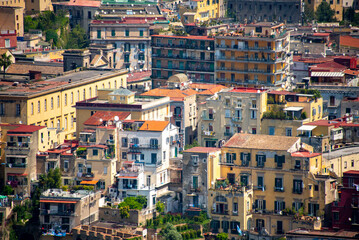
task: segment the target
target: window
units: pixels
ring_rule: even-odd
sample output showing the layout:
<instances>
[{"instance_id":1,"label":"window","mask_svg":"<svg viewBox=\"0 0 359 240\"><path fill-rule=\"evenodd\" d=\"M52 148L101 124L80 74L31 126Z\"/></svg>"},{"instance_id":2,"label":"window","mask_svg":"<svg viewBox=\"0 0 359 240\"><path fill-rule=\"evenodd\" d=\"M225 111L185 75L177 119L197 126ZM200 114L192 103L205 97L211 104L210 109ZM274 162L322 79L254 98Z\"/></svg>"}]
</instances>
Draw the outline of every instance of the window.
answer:
<instances>
[{"instance_id":1,"label":"window","mask_svg":"<svg viewBox=\"0 0 359 240\"><path fill-rule=\"evenodd\" d=\"M21 111L20 104L16 104L16 116L20 116L21 115ZM46 101L46 100L45 99L45 101Z\"/></svg>"},{"instance_id":2,"label":"window","mask_svg":"<svg viewBox=\"0 0 359 240\"><path fill-rule=\"evenodd\" d=\"M0 103L0 115L5 115L5 104L4 103ZM31 114L33 114L33 103L31 103Z\"/></svg>"},{"instance_id":3,"label":"window","mask_svg":"<svg viewBox=\"0 0 359 240\"><path fill-rule=\"evenodd\" d=\"M150 139L150 148L155 149L159 148L158 147L158 139Z\"/></svg>"},{"instance_id":4,"label":"window","mask_svg":"<svg viewBox=\"0 0 359 240\"><path fill-rule=\"evenodd\" d=\"M97 30L97 38L100 39L101 39L101 30Z\"/></svg>"},{"instance_id":5,"label":"window","mask_svg":"<svg viewBox=\"0 0 359 240\"><path fill-rule=\"evenodd\" d=\"M155 153L151 153L151 164L156 164L157 162L157 154Z\"/></svg>"},{"instance_id":6,"label":"window","mask_svg":"<svg viewBox=\"0 0 359 240\"><path fill-rule=\"evenodd\" d=\"M57 96L57 106L59 109L60 105L60 96Z\"/></svg>"},{"instance_id":7,"label":"window","mask_svg":"<svg viewBox=\"0 0 359 240\"><path fill-rule=\"evenodd\" d=\"M127 159L127 153L126 152L122 152L122 159Z\"/></svg>"},{"instance_id":8,"label":"window","mask_svg":"<svg viewBox=\"0 0 359 240\"><path fill-rule=\"evenodd\" d=\"M124 137L122 139L122 147L128 147L128 138Z\"/></svg>"},{"instance_id":9,"label":"window","mask_svg":"<svg viewBox=\"0 0 359 240\"><path fill-rule=\"evenodd\" d=\"M340 217L339 212L333 212L333 218L335 221L339 221L339 215Z\"/></svg>"},{"instance_id":10,"label":"window","mask_svg":"<svg viewBox=\"0 0 359 240\"><path fill-rule=\"evenodd\" d=\"M294 210L297 211L301 208L303 207L303 203L301 202L293 202L292 204L292 208L296 209Z\"/></svg>"},{"instance_id":11,"label":"window","mask_svg":"<svg viewBox=\"0 0 359 240\"><path fill-rule=\"evenodd\" d=\"M64 129L67 129L68 122L67 121L67 117L65 117L64 122Z\"/></svg>"},{"instance_id":12,"label":"window","mask_svg":"<svg viewBox=\"0 0 359 240\"><path fill-rule=\"evenodd\" d=\"M230 118L231 117L230 110L231 109L225 109L225 116L226 118Z\"/></svg>"},{"instance_id":13,"label":"window","mask_svg":"<svg viewBox=\"0 0 359 240\"><path fill-rule=\"evenodd\" d=\"M275 212L277 212L281 211L285 209L285 202L281 200L277 201L274 201Z\"/></svg>"},{"instance_id":14,"label":"window","mask_svg":"<svg viewBox=\"0 0 359 240\"><path fill-rule=\"evenodd\" d=\"M251 110L251 119L256 119L257 117L257 111L255 110Z\"/></svg>"},{"instance_id":15,"label":"window","mask_svg":"<svg viewBox=\"0 0 359 240\"><path fill-rule=\"evenodd\" d=\"M351 167L354 167L354 160L351 160Z\"/></svg>"},{"instance_id":16,"label":"window","mask_svg":"<svg viewBox=\"0 0 359 240\"><path fill-rule=\"evenodd\" d=\"M116 36L116 32L113 28L113 30L111 30L111 36L114 37Z\"/></svg>"},{"instance_id":17,"label":"window","mask_svg":"<svg viewBox=\"0 0 359 240\"><path fill-rule=\"evenodd\" d=\"M256 134L256 128L252 128L252 134Z\"/></svg>"},{"instance_id":18,"label":"window","mask_svg":"<svg viewBox=\"0 0 359 240\"><path fill-rule=\"evenodd\" d=\"M231 209L233 209L233 213L238 213L238 203L234 202L233 204L233 208Z\"/></svg>"},{"instance_id":19,"label":"window","mask_svg":"<svg viewBox=\"0 0 359 240\"><path fill-rule=\"evenodd\" d=\"M275 163L277 163L277 168L281 168L283 167L283 163L285 163L285 157L284 155L282 156L275 155Z\"/></svg>"},{"instance_id":20,"label":"window","mask_svg":"<svg viewBox=\"0 0 359 240\"><path fill-rule=\"evenodd\" d=\"M275 127L273 126L269 126L268 129L269 135L275 135Z\"/></svg>"},{"instance_id":21,"label":"window","mask_svg":"<svg viewBox=\"0 0 359 240\"><path fill-rule=\"evenodd\" d=\"M78 170L81 174L83 171L83 165L84 164L80 163L78 165Z\"/></svg>"},{"instance_id":22,"label":"window","mask_svg":"<svg viewBox=\"0 0 359 240\"><path fill-rule=\"evenodd\" d=\"M284 233L283 230L283 222L281 221L277 221L277 226L276 233L279 234L283 234Z\"/></svg>"},{"instance_id":23,"label":"window","mask_svg":"<svg viewBox=\"0 0 359 240\"><path fill-rule=\"evenodd\" d=\"M73 94L73 92L71 92L71 98L70 96L71 99L70 100L72 105L74 101Z\"/></svg>"},{"instance_id":24,"label":"window","mask_svg":"<svg viewBox=\"0 0 359 240\"><path fill-rule=\"evenodd\" d=\"M166 151L163 151L163 160L166 160Z\"/></svg>"},{"instance_id":25,"label":"window","mask_svg":"<svg viewBox=\"0 0 359 240\"><path fill-rule=\"evenodd\" d=\"M129 35L130 32L127 28L125 31L125 36L128 37L129 37L130 33Z\"/></svg>"},{"instance_id":26,"label":"window","mask_svg":"<svg viewBox=\"0 0 359 240\"><path fill-rule=\"evenodd\" d=\"M87 90L83 89L83 98L85 101L86 97L86 91Z\"/></svg>"},{"instance_id":27,"label":"window","mask_svg":"<svg viewBox=\"0 0 359 240\"><path fill-rule=\"evenodd\" d=\"M257 199L256 201L255 199L254 208L257 210L265 210L266 208L266 200L261 199Z\"/></svg>"},{"instance_id":28,"label":"window","mask_svg":"<svg viewBox=\"0 0 359 240\"><path fill-rule=\"evenodd\" d=\"M234 162L236 159L236 153L226 153L226 163L230 164L234 164Z\"/></svg>"},{"instance_id":29,"label":"window","mask_svg":"<svg viewBox=\"0 0 359 240\"><path fill-rule=\"evenodd\" d=\"M240 156L242 166L249 166L250 157L250 153L244 153L242 152Z\"/></svg>"},{"instance_id":30,"label":"window","mask_svg":"<svg viewBox=\"0 0 359 240\"><path fill-rule=\"evenodd\" d=\"M65 160L67 161L64 161L64 168L66 171L69 167L69 161Z\"/></svg>"},{"instance_id":31,"label":"window","mask_svg":"<svg viewBox=\"0 0 359 240\"><path fill-rule=\"evenodd\" d=\"M197 166L199 161L199 155L192 155L191 158L193 166Z\"/></svg>"},{"instance_id":32,"label":"window","mask_svg":"<svg viewBox=\"0 0 359 240\"><path fill-rule=\"evenodd\" d=\"M311 216L317 216L317 212L319 211L319 204L312 203L308 203L308 215Z\"/></svg>"},{"instance_id":33,"label":"window","mask_svg":"<svg viewBox=\"0 0 359 240\"><path fill-rule=\"evenodd\" d=\"M258 176L257 179L257 187L258 189L262 189L264 192L264 177L262 176Z\"/></svg>"},{"instance_id":34,"label":"window","mask_svg":"<svg viewBox=\"0 0 359 240\"><path fill-rule=\"evenodd\" d=\"M345 161L344 164L344 169L347 169L347 161Z\"/></svg>"},{"instance_id":35,"label":"window","mask_svg":"<svg viewBox=\"0 0 359 240\"><path fill-rule=\"evenodd\" d=\"M264 167L264 165L266 161L266 156L264 155L256 155L257 167Z\"/></svg>"},{"instance_id":36,"label":"window","mask_svg":"<svg viewBox=\"0 0 359 240\"><path fill-rule=\"evenodd\" d=\"M53 97L51 97L50 104L51 109L55 108L54 107L54 104Z\"/></svg>"},{"instance_id":37,"label":"window","mask_svg":"<svg viewBox=\"0 0 359 240\"><path fill-rule=\"evenodd\" d=\"M40 101L38 101L38 108L37 112L40 113L41 108L40 103Z\"/></svg>"},{"instance_id":38,"label":"window","mask_svg":"<svg viewBox=\"0 0 359 240\"><path fill-rule=\"evenodd\" d=\"M192 176L192 187L193 189L197 189L198 187L198 176Z\"/></svg>"},{"instance_id":39,"label":"window","mask_svg":"<svg viewBox=\"0 0 359 240\"><path fill-rule=\"evenodd\" d=\"M139 36L142 37L143 37L143 30L140 30L139 32Z\"/></svg>"},{"instance_id":40,"label":"window","mask_svg":"<svg viewBox=\"0 0 359 240\"><path fill-rule=\"evenodd\" d=\"M98 156L98 149L93 149L93 156Z\"/></svg>"},{"instance_id":41,"label":"window","mask_svg":"<svg viewBox=\"0 0 359 240\"><path fill-rule=\"evenodd\" d=\"M65 94L64 97L64 105L67 106L67 94Z\"/></svg>"},{"instance_id":42,"label":"window","mask_svg":"<svg viewBox=\"0 0 359 240\"><path fill-rule=\"evenodd\" d=\"M283 179L281 178L275 178L275 189L273 190L277 191L282 192L284 191L283 184Z\"/></svg>"},{"instance_id":43,"label":"window","mask_svg":"<svg viewBox=\"0 0 359 240\"><path fill-rule=\"evenodd\" d=\"M293 193L300 194L301 194L303 190L302 189L303 185L303 181L301 180L293 180Z\"/></svg>"},{"instance_id":44,"label":"window","mask_svg":"<svg viewBox=\"0 0 359 240\"><path fill-rule=\"evenodd\" d=\"M70 124L72 125L70 125L72 129L74 126L74 118L75 117L71 116L71 123Z\"/></svg>"},{"instance_id":45,"label":"window","mask_svg":"<svg viewBox=\"0 0 359 240\"><path fill-rule=\"evenodd\" d=\"M108 167L106 165L104 168L104 174L107 174L108 170Z\"/></svg>"},{"instance_id":46,"label":"window","mask_svg":"<svg viewBox=\"0 0 359 240\"><path fill-rule=\"evenodd\" d=\"M292 136L292 128L286 128L286 136Z\"/></svg>"}]
</instances>

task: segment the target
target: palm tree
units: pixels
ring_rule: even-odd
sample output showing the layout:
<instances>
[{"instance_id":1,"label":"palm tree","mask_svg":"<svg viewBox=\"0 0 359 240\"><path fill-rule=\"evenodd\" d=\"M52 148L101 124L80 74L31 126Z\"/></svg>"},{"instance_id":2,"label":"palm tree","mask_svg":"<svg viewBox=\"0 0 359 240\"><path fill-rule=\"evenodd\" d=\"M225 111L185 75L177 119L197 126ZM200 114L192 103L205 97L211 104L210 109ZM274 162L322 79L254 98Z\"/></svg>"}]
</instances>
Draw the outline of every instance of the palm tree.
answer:
<instances>
[{"instance_id":1,"label":"palm tree","mask_svg":"<svg viewBox=\"0 0 359 240\"><path fill-rule=\"evenodd\" d=\"M5 80L5 73L7 72L5 72L8 67L12 64L11 60L10 55L8 55L5 53L1 55L0 62L0 67L4 68L3 69L3 74Z\"/></svg>"}]
</instances>

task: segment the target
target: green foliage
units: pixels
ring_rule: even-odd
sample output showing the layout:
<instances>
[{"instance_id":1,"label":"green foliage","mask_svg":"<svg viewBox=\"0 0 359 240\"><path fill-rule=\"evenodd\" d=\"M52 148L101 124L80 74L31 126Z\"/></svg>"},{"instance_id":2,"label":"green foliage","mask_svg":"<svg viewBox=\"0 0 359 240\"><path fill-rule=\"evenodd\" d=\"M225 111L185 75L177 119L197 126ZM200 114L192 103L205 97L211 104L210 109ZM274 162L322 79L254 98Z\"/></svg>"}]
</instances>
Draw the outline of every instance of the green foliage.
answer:
<instances>
[{"instance_id":1,"label":"green foliage","mask_svg":"<svg viewBox=\"0 0 359 240\"><path fill-rule=\"evenodd\" d=\"M14 192L13 188L9 185L5 185L2 190L1 194L4 195L10 195L14 194Z\"/></svg>"},{"instance_id":2,"label":"green foliage","mask_svg":"<svg viewBox=\"0 0 359 240\"><path fill-rule=\"evenodd\" d=\"M130 210L129 206L120 206L119 209L120 214L121 218L128 218L130 217L129 210Z\"/></svg>"},{"instance_id":3,"label":"green foliage","mask_svg":"<svg viewBox=\"0 0 359 240\"><path fill-rule=\"evenodd\" d=\"M77 148L76 152L77 156L82 156L87 154L87 148L85 147L81 147Z\"/></svg>"},{"instance_id":4,"label":"green foliage","mask_svg":"<svg viewBox=\"0 0 359 240\"><path fill-rule=\"evenodd\" d=\"M315 99L321 98L322 97L320 91L316 89L295 89L292 91L302 94L309 94L313 95Z\"/></svg>"},{"instance_id":5,"label":"green foliage","mask_svg":"<svg viewBox=\"0 0 359 240\"><path fill-rule=\"evenodd\" d=\"M314 11L306 4L304 7L304 19L306 23L310 23L314 20L315 16Z\"/></svg>"},{"instance_id":6,"label":"green foliage","mask_svg":"<svg viewBox=\"0 0 359 240\"><path fill-rule=\"evenodd\" d=\"M83 190L92 191L94 190L94 186L80 185L74 185L76 186L72 186L72 190Z\"/></svg>"},{"instance_id":7,"label":"green foliage","mask_svg":"<svg viewBox=\"0 0 359 240\"><path fill-rule=\"evenodd\" d=\"M147 204L147 198L143 196L138 196L136 197L126 197L123 202L122 201L119 205L119 209L121 207L127 206L130 208L128 209L133 209L142 210Z\"/></svg>"},{"instance_id":8,"label":"green foliage","mask_svg":"<svg viewBox=\"0 0 359 240\"><path fill-rule=\"evenodd\" d=\"M26 202L22 205L18 205L14 207L13 212L16 213L16 217L15 222L18 223L24 223L24 222L32 217L31 213L29 212L31 209L31 203L28 199L28 201L24 201Z\"/></svg>"},{"instance_id":9,"label":"green foliage","mask_svg":"<svg viewBox=\"0 0 359 240\"><path fill-rule=\"evenodd\" d=\"M194 147L198 147L199 146L198 141L194 140L192 144L189 144L185 145L184 149L186 150Z\"/></svg>"},{"instance_id":10,"label":"green foliage","mask_svg":"<svg viewBox=\"0 0 359 240\"><path fill-rule=\"evenodd\" d=\"M301 118L304 120L305 119L307 119L307 115L305 111L304 110L301 114Z\"/></svg>"},{"instance_id":11,"label":"green foliage","mask_svg":"<svg viewBox=\"0 0 359 240\"><path fill-rule=\"evenodd\" d=\"M1 67L3 71L3 75L5 79L5 77L6 69L12 64L11 60L10 55L8 55L5 53L1 55L0 60L0 67Z\"/></svg>"},{"instance_id":12,"label":"green foliage","mask_svg":"<svg viewBox=\"0 0 359 240\"><path fill-rule=\"evenodd\" d=\"M228 234L226 233L222 233L224 232L220 233L216 236L216 240L228 240Z\"/></svg>"},{"instance_id":13,"label":"green foliage","mask_svg":"<svg viewBox=\"0 0 359 240\"><path fill-rule=\"evenodd\" d=\"M171 224L167 223L163 229L161 230L160 235L162 235L164 239L169 240L181 240L182 238L181 234L177 231L176 232L176 228Z\"/></svg>"},{"instance_id":14,"label":"green foliage","mask_svg":"<svg viewBox=\"0 0 359 240\"><path fill-rule=\"evenodd\" d=\"M163 213L165 209L165 206L163 202L159 201L156 203L156 211L160 213Z\"/></svg>"},{"instance_id":15,"label":"green foliage","mask_svg":"<svg viewBox=\"0 0 359 240\"><path fill-rule=\"evenodd\" d=\"M52 45L57 46L58 44L58 35L56 31L52 29L50 29L46 31L46 42L52 43Z\"/></svg>"},{"instance_id":16,"label":"green foliage","mask_svg":"<svg viewBox=\"0 0 359 240\"><path fill-rule=\"evenodd\" d=\"M316 18L318 21L319 22L333 22L337 19L334 18L335 12L335 11L331 9L330 5L326 1L322 1L320 5L318 7L316 12L315 13Z\"/></svg>"},{"instance_id":17,"label":"green foliage","mask_svg":"<svg viewBox=\"0 0 359 240\"><path fill-rule=\"evenodd\" d=\"M68 17L66 17L66 12L62 11L57 12L56 14L52 11L44 11L35 17L27 16L24 19L24 31L27 32L31 29L39 29L45 32L48 30L55 30L66 27L68 25L69 21Z\"/></svg>"},{"instance_id":18,"label":"green foliage","mask_svg":"<svg viewBox=\"0 0 359 240\"><path fill-rule=\"evenodd\" d=\"M263 113L263 119L278 119L282 120L287 118L286 114L283 110L283 106L273 105L271 110Z\"/></svg>"},{"instance_id":19,"label":"green foliage","mask_svg":"<svg viewBox=\"0 0 359 240\"><path fill-rule=\"evenodd\" d=\"M89 40L85 31L80 25L78 25L74 28L73 28L69 35L69 37L66 46L67 49L81 49L85 48L89 46Z\"/></svg>"},{"instance_id":20,"label":"green foliage","mask_svg":"<svg viewBox=\"0 0 359 240\"><path fill-rule=\"evenodd\" d=\"M40 175L39 180L39 186L42 191L44 191L51 188L60 188L61 186L61 174L59 168L55 168L57 169L50 169L48 173Z\"/></svg>"}]
</instances>

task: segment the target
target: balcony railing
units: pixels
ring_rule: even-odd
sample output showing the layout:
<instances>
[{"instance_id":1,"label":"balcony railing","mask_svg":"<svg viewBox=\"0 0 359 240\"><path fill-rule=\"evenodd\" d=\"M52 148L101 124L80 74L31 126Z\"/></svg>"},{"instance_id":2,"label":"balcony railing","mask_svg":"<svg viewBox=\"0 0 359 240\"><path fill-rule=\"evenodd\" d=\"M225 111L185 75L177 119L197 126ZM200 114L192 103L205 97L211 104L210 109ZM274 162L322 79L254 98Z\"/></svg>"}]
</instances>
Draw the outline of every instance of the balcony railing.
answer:
<instances>
[{"instance_id":1,"label":"balcony railing","mask_svg":"<svg viewBox=\"0 0 359 240\"><path fill-rule=\"evenodd\" d=\"M170 55L160 54L161 55L156 54L152 54L152 57L161 58L179 59L184 59L200 61L214 61L214 58L201 58L189 56L174 55Z\"/></svg>"},{"instance_id":2,"label":"balcony railing","mask_svg":"<svg viewBox=\"0 0 359 240\"><path fill-rule=\"evenodd\" d=\"M172 116L175 118L182 118L182 114L176 114L176 113Z\"/></svg>"},{"instance_id":3,"label":"balcony railing","mask_svg":"<svg viewBox=\"0 0 359 240\"><path fill-rule=\"evenodd\" d=\"M215 132L213 131L202 131L202 135L209 136L215 136Z\"/></svg>"},{"instance_id":4,"label":"balcony railing","mask_svg":"<svg viewBox=\"0 0 359 240\"><path fill-rule=\"evenodd\" d=\"M215 116L214 118L214 115L209 116L209 115L202 114L202 120L211 120L209 121L214 120Z\"/></svg>"},{"instance_id":5,"label":"balcony railing","mask_svg":"<svg viewBox=\"0 0 359 240\"><path fill-rule=\"evenodd\" d=\"M284 192L284 187L274 187L274 191L279 192Z\"/></svg>"},{"instance_id":6,"label":"balcony railing","mask_svg":"<svg viewBox=\"0 0 359 240\"><path fill-rule=\"evenodd\" d=\"M159 149L160 147L160 145L158 144L130 144L130 149Z\"/></svg>"},{"instance_id":7,"label":"balcony railing","mask_svg":"<svg viewBox=\"0 0 359 240\"><path fill-rule=\"evenodd\" d=\"M11 163L6 163L6 167L11 168L25 168L27 167L27 163L13 163L9 162Z\"/></svg>"},{"instance_id":8,"label":"balcony railing","mask_svg":"<svg viewBox=\"0 0 359 240\"><path fill-rule=\"evenodd\" d=\"M221 211L217 211L212 209L211 213L213 214L222 215L229 215L229 211L227 210Z\"/></svg>"},{"instance_id":9,"label":"balcony railing","mask_svg":"<svg viewBox=\"0 0 359 240\"><path fill-rule=\"evenodd\" d=\"M214 51L214 45L207 46L203 46L190 44L162 44L154 42L151 43L153 48L163 47L168 48L175 48L192 49L199 50ZM207 49L209 48L210 50Z\"/></svg>"},{"instance_id":10,"label":"balcony railing","mask_svg":"<svg viewBox=\"0 0 359 240\"><path fill-rule=\"evenodd\" d=\"M237 122L242 121L242 117L234 117L233 116L232 121Z\"/></svg>"},{"instance_id":11,"label":"balcony railing","mask_svg":"<svg viewBox=\"0 0 359 240\"><path fill-rule=\"evenodd\" d=\"M296 194L302 194L303 192L303 190L299 188L293 188L293 193Z\"/></svg>"},{"instance_id":12,"label":"balcony railing","mask_svg":"<svg viewBox=\"0 0 359 240\"><path fill-rule=\"evenodd\" d=\"M84 173L83 172L82 177L89 178L93 178L94 177L94 173L90 172L92 173Z\"/></svg>"},{"instance_id":13,"label":"balcony railing","mask_svg":"<svg viewBox=\"0 0 359 240\"><path fill-rule=\"evenodd\" d=\"M266 186L264 185L262 186L253 186L253 189L256 190L265 191L266 190Z\"/></svg>"},{"instance_id":14,"label":"balcony railing","mask_svg":"<svg viewBox=\"0 0 359 240\"><path fill-rule=\"evenodd\" d=\"M50 210L42 209L41 211L41 215L50 215L65 216L75 216L75 212L73 211L64 211Z\"/></svg>"},{"instance_id":15,"label":"balcony railing","mask_svg":"<svg viewBox=\"0 0 359 240\"><path fill-rule=\"evenodd\" d=\"M26 142L7 142L7 147L23 148L28 148L30 147L30 143Z\"/></svg>"},{"instance_id":16,"label":"balcony railing","mask_svg":"<svg viewBox=\"0 0 359 240\"><path fill-rule=\"evenodd\" d=\"M107 145L114 145L115 144L115 140L113 139L109 139L106 141Z\"/></svg>"}]
</instances>

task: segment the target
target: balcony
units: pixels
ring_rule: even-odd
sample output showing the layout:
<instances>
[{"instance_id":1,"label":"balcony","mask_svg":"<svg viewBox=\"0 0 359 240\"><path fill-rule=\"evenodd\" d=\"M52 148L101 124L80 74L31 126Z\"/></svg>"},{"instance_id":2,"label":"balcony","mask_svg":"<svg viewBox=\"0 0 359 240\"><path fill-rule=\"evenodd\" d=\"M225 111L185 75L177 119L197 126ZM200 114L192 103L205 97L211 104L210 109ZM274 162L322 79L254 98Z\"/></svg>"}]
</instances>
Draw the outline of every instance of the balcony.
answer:
<instances>
[{"instance_id":1,"label":"balcony","mask_svg":"<svg viewBox=\"0 0 359 240\"><path fill-rule=\"evenodd\" d=\"M178 114L176 113L172 116L176 119L178 119L182 118L182 114Z\"/></svg>"},{"instance_id":2,"label":"balcony","mask_svg":"<svg viewBox=\"0 0 359 240\"><path fill-rule=\"evenodd\" d=\"M106 142L107 145L114 145L115 144L115 140L113 139L108 139Z\"/></svg>"},{"instance_id":3,"label":"balcony","mask_svg":"<svg viewBox=\"0 0 359 240\"><path fill-rule=\"evenodd\" d=\"M152 54L152 57L157 58L161 58L178 59L188 60L205 61L214 61L214 58L208 58L208 57L203 59L203 58L194 57L190 56L182 55L183 56L179 55L171 55L159 54L161 55L157 54Z\"/></svg>"},{"instance_id":4,"label":"balcony","mask_svg":"<svg viewBox=\"0 0 359 240\"><path fill-rule=\"evenodd\" d=\"M213 131L202 131L202 135L207 136L215 136L215 132Z\"/></svg>"},{"instance_id":5,"label":"balcony","mask_svg":"<svg viewBox=\"0 0 359 240\"><path fill-rule=\"evenodd\" d=\"M284 187L274 187L274 191L277 192L284 192Z\"/></svg>"},{"instance_id":6,"label":"balcony","mask_svg":"<svg viewBox=\"0 0 359 240\"><path fill-rule=\"evenodd\" d=\"M75 216L75 212L73 211L64 211L52 210L42 209L40 212L41 215L48 215L65 216Z\"/></svg>"},{"instance_id":7,"label":"balcony","mask_svg":"<svg viewBox=\"0 0 359 240\"><path fill-rule=\"evenodd\" d=\"M25 168L27 167L27 163L13 163L9 162L11 163L6 163L6 167L11 168Z\"/></svg>"},{"instance_id":8,"label":"balcony","mask_svg":"<svg viewBox=\"0 0 359 240\"><path fill-rule=\"evenodd\" d=\"M214 45L207 46L192 44L165 44L157 43L153 41L152 40L151 46L152 44L152 48L168 48L172 49L174 48L189 49L198 50L214 51ZM209 50L208 49L209 47Z\"/></svg>"},{"instance_id":9,"label":"balcony","mask_svg":"<svg viewBox=\"0 0 359 240\"><path fill-rule=\"evenodd\" d=\"M83 172L82 177L87 178L93 178L94 177L94 173L92 172L90 173L84 173Z\"/></svg>"},{"instance_id":10,"label":"balcony","mask_svg":"<svg viewBox=\"0 0 359 240\"><path fill-rule=\"evenodd\" d=\"M237 122L241 122L242 121L242 117L234 117L233 116L232 121Z\"/></svg>"},{"instance_id":11,"label":"balcony","mask_svg":"<svg viewBox=\"0 0 359 240\"><path fill-rule=\"evenodd\" d=\"M30 147L30 143L28 142L7 142L7 147L10 148L28 148Z\"/></svg>"},{"instance_id":12,"label":"balcony","mask_svg":"<svg viewBox=\"0 0 359 240\"><path fill-rule=\"evenodd\" d=\"M234 134L230 132L226 132L225 131L224 136L232 136Z\"/></svg>"},{"instance_id":13,"label":"balcony","mask_svg":"<svg viewBox=\"0 0 359 240\"><path fill-rule=\"evenodd\" d=\"M253 189L256 190L265 191L266 190L266 186L264 185L262 186L253 186Z\"/></svg>"},{"instance_id":14,"label":"balcony","mask_svg":"<svg viewBox=\"0 0 359 240\"><path fill-rule=\"evenodd\" d=\"M263 63L272 64L282 62L286 60L286 58L280 58L274 59L268 58L264 58L246 57L231 57L221 56L217 58L219 59L218 60L230 61L241 62L248 63L246 62L253 63Z\"/></svg>"},{"instance_id":15,"label":"balcony","mask_svg":"<svg viewBox=\"0 0 359 240\"><path fill-rule=\"evenodd\" d=\"M211 115L202 114L202 120L211 121L213 121L215 117L214 116L213 114Z\"/></svg>"},{"instance_id":16,"label":"balcony","mask_svg":"<svg viewBox=\"0 0 359 240\"><path fill-rule=\"evenodd\" d=\"M229 211L227 210L221 211L217 211L212 209L211 212L212 214L221 215L229 215Z\"/></svg>"},{"instance_id":17,"label":"balcony","mask_svg":"<svg viewBox=\"0 0 359 240\"><path fill-rule=\"evenodd\" d=\"M138 149L160 149L161 146L158 144L130 144L129 148L131 149L129 150Z\"/></svg>"}]
</instances>

